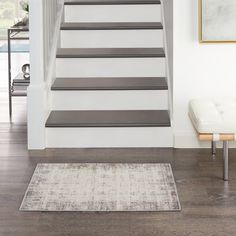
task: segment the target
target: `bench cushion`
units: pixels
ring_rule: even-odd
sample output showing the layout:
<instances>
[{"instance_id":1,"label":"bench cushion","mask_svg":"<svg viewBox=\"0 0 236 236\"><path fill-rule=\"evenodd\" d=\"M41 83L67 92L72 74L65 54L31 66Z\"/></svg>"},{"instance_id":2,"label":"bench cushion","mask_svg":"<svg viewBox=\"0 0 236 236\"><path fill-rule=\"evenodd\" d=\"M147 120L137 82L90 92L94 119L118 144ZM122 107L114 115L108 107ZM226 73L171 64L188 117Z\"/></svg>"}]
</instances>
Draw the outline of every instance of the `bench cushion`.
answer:
<instances>
[{"instance_id":1,"label":"bench cushion","mask_svg":"<svg viewBox=\"0 0 236 236\"><path fill-rule=\"evenodd\" d=\"M196 99L191 101L189 105L189 115L191 119L193 124L198 132L201 133L225 134L236 134L236 98L225 98L223 99L219 98L217 99Z\"/></svg>"}]
</instances>

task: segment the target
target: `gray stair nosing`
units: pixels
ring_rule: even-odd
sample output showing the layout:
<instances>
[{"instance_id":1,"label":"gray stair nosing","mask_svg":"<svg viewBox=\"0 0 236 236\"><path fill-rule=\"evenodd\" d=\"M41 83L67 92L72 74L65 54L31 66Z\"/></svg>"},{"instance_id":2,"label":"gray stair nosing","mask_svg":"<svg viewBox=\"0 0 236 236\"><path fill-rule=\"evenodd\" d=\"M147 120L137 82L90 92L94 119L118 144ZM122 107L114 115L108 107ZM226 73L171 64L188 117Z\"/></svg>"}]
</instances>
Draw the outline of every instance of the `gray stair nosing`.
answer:
<instances>
[{"instance_id":1,"label":"gray stair nosing","mask_svg":"<svg viewBox=\"0 0 236 236\"><path fill-rule=\"evenodd\" d=\"M151 87L146 86L148 87L131 87L133 88L126 87L122 87L118 88L110 87L103 88L95 87L69 87L65 88L59 87L52 87L51 90L54 91L139 91L146 90L151 91L164 90L168 90L168 87L157 87L159 86L153 87L155 86Z\"/></svg>"},{"instance_id":2,"label":"gray stair nosing","mask_svg":"<svg viewBox=\"0 0 236 236\"><path fill-rule=\"evenodd\" d=\"M61 30L66 31L72 30L70 31L79 30L163 30L163 26L162 24L158 22L156 25L151 25L153 24L148 25L148 22L146 25L142 25L142 23L137 23L133 22L135 23L107 23L109 24L105 23L62 23L61 28Z\"/></svg>"},{"instance_id":3,"label":"gray stair nosing","mask_svg":"<svg viewBox=\"0 0 236 236\"><path fill-rule=\"evenodd\" d=\"M111 127L109 128L115 127L113 128L118 128L125 127L123 128L142 127L170 127L171 125L170 123L166 124L154 124L146 123L132 124L126 123L128 124L122 123L115 123L99 124L93 123L95 124L90 124L88 125L87 123L81 124L72 124L68 125L62 124L48 124L46 123L45 127L48 128L107 128Z\"/></svg>"},{"instance_id":4,"label":"gray stair nosing","mask_svg":"<svg viewBox=\"0 0 236 236\"><path fill-rule=\"evenodd\" d=\"M165 57L165 53L163 48L59 48L56 57L59 58L163 58ZM150 50L157 50L157 52L153 53L150 52ZM138 49L139 51L140 52L136 51L133 49ZM126 52L128 53L124 53L124 51Z\"/></svg>"},{"instance_id":5,"label":"gray stair nosing","mask_svg":"<svg viewBox=\"0 0 236 236\"><path fill-rule=\"evenodd\" d=\"M128 90L132 91L137 90L154 90L152 91L159 90L168 90L168 85L165 77L151 77L152 80L157 81L161 84L160 85L156 84L145 85L139 84L135 85L135 81L136 83L141 80L140 79L148 83L150 81L148 77L144 78L135 77L131 78L127 77L121 78L123 77L104 78L107 80L104 82L103 78L91 78L87 77L89 78L81 78L81 80L88 80L88 81L92 79L92 83L93 81L94 80L101 81L101 85L99 87L99 82L97 85L93 86L91 82L88 86L84 85L70 85L71 79L75 81L80 81L80 78L56 78L56 79L51 87L52 92L53 91L108 91L106 90L117 91ZM131 79L134 85L130 84L131 83L125 84L126 81L124 81L124 85L122 85L114 83L111 85L106 86L105 83L109 83L107 81L113 80L114 82L114 79L118 81L119 81L119 79L127 80ZM68 83L64 86L63 83L58 85L57 82L61 80L61 81Z\"/></svg>"},{"instance_id":6,"label":"gray stair nosing","mask_svg":"<svg viewBox=\"0 0 236 236\"><path fill-rule=\"evenodd\" d=\"M160 5L161 3L161 1L157 0L133 0L135 1L129 0L125 0L127 1L121 0L115 0L111 1L97 0L98 1L94 0L86 1L82 0L84 1L66 1L65 0L64 5L157 5L155 4Z\"/></svg>"},{"instance_id":7,"label":"gray stair nosing","mask_svg":"<svg viewBox=\"0 0 236 236\"><path fill-rule=\"evenodd\" d=\"M171 125L168 110L132 110L86 110L76 111L70 110L63 110L59 111L52 111L49 116L46 122L45 126L48 128L94 128L96 127L100 128L111 127L145 127L170 127ZM138 120L136 119L139 115L143 116L145 112L146 113L144 117L150 117L149 120L145 120L146 118ZM104 120L103 116L110 116L110 118ZM120 119L124 121L119 121L119 116L124 117ZM127 120L122 119L127 115ZM112 116L114 116L114 121L112 121ZM158 121L158 116L160 118Z\"/></svg>"},{"instance_id":8,"label":"gray stair nosing","mask_svg":"<svg viewBox=\"0 0 236 236\"><path fill-rule=\"evenodd\" d=\"M114 54L106 55L74 55L69 54L65 55L57 55L58 60L59 59L66 58L163 58L165 57L164 53L163 55L147 55L149 54L141 55L112 55Z\"/></svg>"}]
</instances>

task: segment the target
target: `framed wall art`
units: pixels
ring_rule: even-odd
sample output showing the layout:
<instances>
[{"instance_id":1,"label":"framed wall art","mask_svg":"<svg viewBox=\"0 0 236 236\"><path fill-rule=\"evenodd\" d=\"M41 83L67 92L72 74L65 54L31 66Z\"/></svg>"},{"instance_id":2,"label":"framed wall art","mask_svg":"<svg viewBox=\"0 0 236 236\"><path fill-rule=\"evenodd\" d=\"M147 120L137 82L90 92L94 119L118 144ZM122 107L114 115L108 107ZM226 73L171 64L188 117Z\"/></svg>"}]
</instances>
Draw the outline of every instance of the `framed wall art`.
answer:
<instances>
[{"instance_id":1,"label":"framed wall art","mask_svg":"<svg viewBox=\"0 0 236 236\"><path fill-rule=\"evenodd\" d=\"M201 43L236 43L236 0L199 0L199 39Z\"/></svg>"}]
</instances>

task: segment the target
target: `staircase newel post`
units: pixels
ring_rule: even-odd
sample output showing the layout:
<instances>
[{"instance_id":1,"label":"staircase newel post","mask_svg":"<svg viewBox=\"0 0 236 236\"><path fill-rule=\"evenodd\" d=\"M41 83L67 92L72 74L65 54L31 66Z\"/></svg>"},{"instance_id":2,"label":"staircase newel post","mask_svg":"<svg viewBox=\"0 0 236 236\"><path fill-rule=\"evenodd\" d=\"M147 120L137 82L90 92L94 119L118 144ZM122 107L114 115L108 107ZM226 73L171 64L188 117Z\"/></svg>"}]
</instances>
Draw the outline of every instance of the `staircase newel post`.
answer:
<instances>
[{"instance_id":1,"label":"staircase newel post","mask_svg":"<svg viewBox=\"0 0 236 236\"><path fill-rule=\"evenodd\" d=\"M28 149L45 149L45 124L47 109L45 77L44 51L44 6L45 0L29 0L29 24L30 46L30 60L31 72L30 85L28 89L28 112L27 116L28 124Z\"/></svg>"}]
</instances>

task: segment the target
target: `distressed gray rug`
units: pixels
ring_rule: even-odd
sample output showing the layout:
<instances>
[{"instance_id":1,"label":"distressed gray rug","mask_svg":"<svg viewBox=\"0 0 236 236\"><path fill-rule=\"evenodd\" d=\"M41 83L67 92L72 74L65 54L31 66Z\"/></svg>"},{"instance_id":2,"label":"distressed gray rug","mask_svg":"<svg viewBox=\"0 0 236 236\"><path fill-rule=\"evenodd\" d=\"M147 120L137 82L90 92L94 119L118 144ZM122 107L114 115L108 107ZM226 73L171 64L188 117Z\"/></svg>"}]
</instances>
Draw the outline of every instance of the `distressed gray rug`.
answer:
<instances>
[{"instance_id":1,"label":"distressed gray rug","mask_svg":"<svg viewBox=\"0 0 236 236\"><path fill-rule=\"evenodd\" d=\"M172 170L170 164L38 164L29 185L20 208L21 211L178 211L181 209Z\"/></svg>"}]
</instances>

